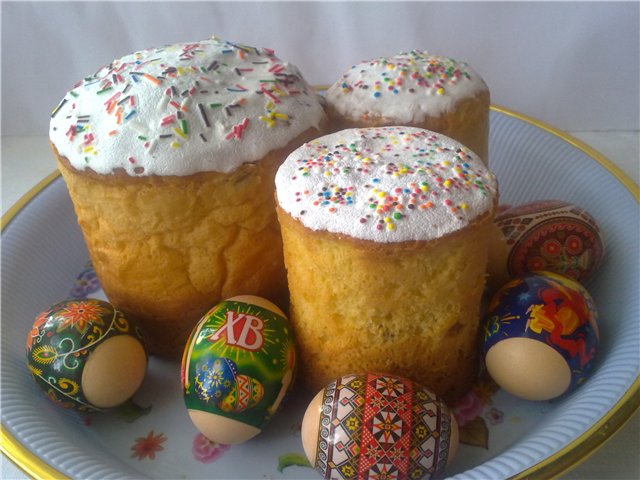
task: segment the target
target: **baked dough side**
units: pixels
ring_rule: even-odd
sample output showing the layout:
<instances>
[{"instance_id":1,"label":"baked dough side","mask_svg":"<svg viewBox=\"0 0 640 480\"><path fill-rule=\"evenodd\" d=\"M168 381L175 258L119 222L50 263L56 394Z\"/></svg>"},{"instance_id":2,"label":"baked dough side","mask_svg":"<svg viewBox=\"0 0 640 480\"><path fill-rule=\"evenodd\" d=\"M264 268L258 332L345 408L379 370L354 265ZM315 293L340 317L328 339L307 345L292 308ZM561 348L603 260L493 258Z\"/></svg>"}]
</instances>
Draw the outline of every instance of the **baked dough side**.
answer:
<instances>
[{"instance_id":1,"label":"baked dough side","mask_svg":"<svg viewBox=\"0 0 640 480\"><path fill-rule=\"evenodd\" d=\"M275 172L288 153L304 142L321 134L317 129L309 129L284 148L271 152L259 162L245 164L230 173L205 172L187 176L162 176L132 177L123 172L102 176L89 170L79 172L52 147L69 192L96 272L109 301L127 316L141 323L148 340L149 352L178 359L193 327L206 311L225 298L243 294L263 296L286 310L288 294L282 254L282 242L276 217L273 192Z\"/></svg>"},{"instance_id":2,"label":"baked dough side","mask_svg":"<svg viewBox=\"0 0 640 480\"><path fill-rule=\"evenodd\" d=\"M370 114L366 119L360 118L350 118L339 113L329 101L326 107L330 122L331 131L335 132L348 128L355 128L402 125L426 129L451 137L466 146L479 156L487 166L489 158L488 149L490 94L487 89L477 92L474 96L458 101L454 107L436 116L427 115L422 121L410 122L399 122L396 118Z\"/></svg>"},{"instance_id":3,"label":"baked dough side","mask_svg":"<svg viewBox=\"0 0 640 480\"><path fill-rule=\"evenodd\" d=\"M279 207L277 211L283 238L291 301L290 316L300 349L301 368L299 377L314 391L320 389L332 379L350 373L367 371L390 372L413 379L450 401L467 392L477 375L480 317L493 212L488 213L463 230L433 241L389 243L379 243L308 229Z\"/></svg>"}]
</instances>

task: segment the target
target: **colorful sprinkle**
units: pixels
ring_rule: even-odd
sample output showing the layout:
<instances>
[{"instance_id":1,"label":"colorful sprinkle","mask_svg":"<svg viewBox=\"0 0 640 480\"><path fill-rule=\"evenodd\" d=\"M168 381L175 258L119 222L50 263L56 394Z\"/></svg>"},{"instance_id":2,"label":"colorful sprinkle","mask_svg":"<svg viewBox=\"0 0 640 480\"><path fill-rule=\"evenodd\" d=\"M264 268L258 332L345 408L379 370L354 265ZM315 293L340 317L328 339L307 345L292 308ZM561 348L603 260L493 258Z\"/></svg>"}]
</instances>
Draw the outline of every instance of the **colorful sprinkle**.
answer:
<instances>
[{"instance_id":1,"label":"colorful sprinkle","mask_svg":"<svg viewBox=\"0 0 640 480\"><path fill-rule=\"evenodd\" d=\"M477 157L453 140L420 129L409 127L382 127L346 130L308 142L293 153L281 167L275 179L280 205L290 213L299 212L302 206L306 211L304 224L313 229L325 229L365 239L393 241L428 239L432 232L452 232L471 222L478 213L494 208L494 197L497 191L495 178ZM478 189L472 189L467 185L478 185Z\"/></svg>"},{"instance_id":2,"label":"colorful sprinkle","mask_svg":"<svg viewBox=\"0 0 640 480\"><path fill-rule=\"evenodd\" d=\"M128 150L132 144L128 139L134 139L145 148L142 153L135 151L136 165L144 165L144 175L157 174L157 151L171 155L171 149L189 149L189 154L172 154L178 161L169 163L177 174L184 174L185 169L228 170L230 156L233 162L248 161L246 157L258 155L260 149L266 153L289 141L301 132L320 123L324 115L318 97L308 94L310 88L293 65L279 61L272 50L248 47L214 39L196 43L169 45L161 48L145 50L118 59L76 84L51 113L51 139L61 153L81 169L90 157L95 171L107 173L123 166L130 175L134 171L128 159L133 157ZM207 158L192 166L181 159L195 157ZM224 164L219 161L211 162L211 151L226 152L215 157L225 159ZM218 141L224 139L244 142L242 148ZM302 94L307 95L302 103L292 98ZM115 144L116 135L125 135ZM98 144L100 138L100 150L91 147ZM286 131L291 124L297 128ZM278 127L276 132L266 129ZM251 137L247 143L247 131ZM169 174L163 165L164 174Z\"/></svg>"}]
</instances>

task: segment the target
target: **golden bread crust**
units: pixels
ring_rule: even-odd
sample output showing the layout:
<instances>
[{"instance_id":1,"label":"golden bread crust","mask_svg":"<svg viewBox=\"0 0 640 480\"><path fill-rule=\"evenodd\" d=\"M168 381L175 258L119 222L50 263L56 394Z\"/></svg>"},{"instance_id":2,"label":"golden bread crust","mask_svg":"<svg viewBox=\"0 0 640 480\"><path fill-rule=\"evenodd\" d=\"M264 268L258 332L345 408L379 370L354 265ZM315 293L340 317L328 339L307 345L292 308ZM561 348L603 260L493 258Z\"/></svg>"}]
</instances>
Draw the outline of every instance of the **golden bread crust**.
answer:
<instances>
[{"instance_id":1,"label":"golden bread crust","mask_svg":"<svg viewBox=\"0 0 640 480\"><path fill-rule=\"evenodd\" d=\"M397 120L381 116L369 115L367 119L353 118L340 114L330 103L326 106L331 125L331 131L335 132L348 128L356 128L405 125L429 130L443 134L456 140L470 149L482 159L488 165L488 145L490 94L488 90L482 90L472 97L461 100L454 107L438 116L427 116L423 121L415 122L403 122L399 124Z\"/></svg>"},{"instance_id":2,"label":"golden bread crust","mask_svg":"<svg viewBox=\"0 0 640 480\"><path fill-rule=\"evenodd\" d=\"M261 295L286 309L288 298L280 232L275 213L273 178L278 167L290 151L319 134L316 129L309 129L284 148L271 152L259 162L245 164L231 173L205 172L183 177L175 176L132 177L122 172L106 175L76 170L52 147L69 192L96 272L109 301L131 318L140 322L147 336L151 353L178 358L193 327L206 311L223 299L242 294Z\"/></svg>"},{"instance_id":3,"label":"golden bread crust","mask_svg":"<svg viewBox=\"0 0 640 480\"><path fill-rule=\"evenodd\" d=\"M281 225L291 301L290 317L294 327L301 354L300 377L314 390L321 388L332 379L345 374L362 371L388 372L408 377L424 385L450 400L464 394L470 387L477 374L481 299L483 293L492 213L486 215L464 230L434 241L424 242L378 243L308 229L278 207L278 219Z\"/></svg>"}]
</instances>

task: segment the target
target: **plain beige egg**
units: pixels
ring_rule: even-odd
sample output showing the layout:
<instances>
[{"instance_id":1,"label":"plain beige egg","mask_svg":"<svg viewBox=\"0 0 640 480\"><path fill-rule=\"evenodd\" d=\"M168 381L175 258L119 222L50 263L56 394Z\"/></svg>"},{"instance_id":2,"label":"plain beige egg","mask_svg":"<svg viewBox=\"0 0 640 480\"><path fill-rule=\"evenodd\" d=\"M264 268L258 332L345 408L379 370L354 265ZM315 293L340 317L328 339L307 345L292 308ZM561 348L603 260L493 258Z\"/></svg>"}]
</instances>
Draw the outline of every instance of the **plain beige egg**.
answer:
<instances>
[{"instance_id":1,"label":"plain beige egg","mask_svg":"<svg viewBox=\"0 0 640 480\"><path fill-rule=\"evenodd\" d=\"M194 425L205 437L211 441L227 445L236 445L247 441L256 436L262 431L258 428L239 421L199 410L193 410L189 409L188 413Z\"/></svg>"},{"instance_id":2,"label":"plain beige egg","mask_svg":"<svg viewBox=\"0 0 640 480\"><path fill-rule=\"evenodd\" d=\"M320 427L319 422L320 422L321 406L324 390L320 390L310 402L305 413L301 427L301 438L304 452L312 466L315 464L318 441L318 436Z\"/></svg>"},{"instance_id":3,"label":"plain beige egg","mask_svg":"<svg viewBox=\"0 0 640 480\"><path fill-rule=\"evenodd\" d=\"M485 359L486 367L493 380L505 390L518 397L529 400L548 400L563 394L569 387L571 380L571 372L568 364L559 352L542 342L534 339L517 337L501 340L488 350Z\"/></svg>"},{"instance_id":4,"label":"plain beige egg","mask_svg":"<svg viewBox=\"0 0 640 480\"><path fill-rule=\"evenodd\" d=\"M100 408L110 408L121 404L128 400L138 390L144 378L147 366L147 356L141 343L133 337L128 335L119 335L107 339L97 346L86 361L82 374L81 383L83 392L89 403Z\"/></svg>"}]
</instances>

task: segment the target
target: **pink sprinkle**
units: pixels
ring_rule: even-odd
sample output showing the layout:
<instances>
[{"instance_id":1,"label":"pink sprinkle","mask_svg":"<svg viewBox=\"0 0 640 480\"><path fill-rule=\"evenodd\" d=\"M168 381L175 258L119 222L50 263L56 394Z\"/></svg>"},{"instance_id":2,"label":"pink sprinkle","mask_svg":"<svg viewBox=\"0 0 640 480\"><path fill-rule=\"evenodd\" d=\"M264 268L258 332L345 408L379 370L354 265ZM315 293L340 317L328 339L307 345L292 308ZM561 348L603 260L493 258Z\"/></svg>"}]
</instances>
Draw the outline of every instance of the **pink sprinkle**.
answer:
<instances>
[{"instance_id":1,"label":"pink sprinkle","mask_svg":"<svg viewBox=\"0 0 640 480\"><path fill-rule=\"evenodd\" d=\"M107 105L116 100L121 94L121 92L117 92L105 102L104 101L104 105Z\"/></svg>"},{"instance_id":2,"label":"pink sprinkle","mask_svg":"<svg viewBox=\"0 0 640 480\"><path fill-rule=\"evenodd\" d=\"M175 122L176 118L175 115L171 114L173 115L169 115L162 118L161 122L161 126L163 127L170 124Z\"/></svg>"},{"instance_id":3,"label":"pink sprinkle","mask_svg":"<svg viewBox=\"0 0 640 480\"><path fill-rule=\"evenodd\" d=\"M279 99L273 95L270 91L266 89L264 85L261 85L261 91L267 96L275 103L281 103Z\"/></svg>"},{"instance_id":4,"label":"pink sprinkle","mask_svg":"<svg viewBox=\"0 0 640 480\"><path fill-rule=\"evenodd\" d=\"M128 161L132 164L136 163L134 162L136 161L134 157L130 156L128 159Z\"/></svg>"},{"instance_id":5,"label":"pink sprinkle","mask_svg":"<svg viewBox=\"0 0 640 480\"><path fill-rule=\"evenodd\" d=\"M228 139L234 138L241 139L244 130L247 126L249 122L249 118L245 118L242 122L238 124L233 126L232 131L227 134L225 138L225 139L230 140Z\"/></svg>"},{"instance_id":6,"label":"pink sprinkle","mask_svg":"<svg viewBox=\"0 0 640 480\"><path fill-rule=\"evenodd\" d=\"M76 130L75 125L71 125L66 134L69 138L70 142L75 136Z\"/></svg>"}]
</instances>

